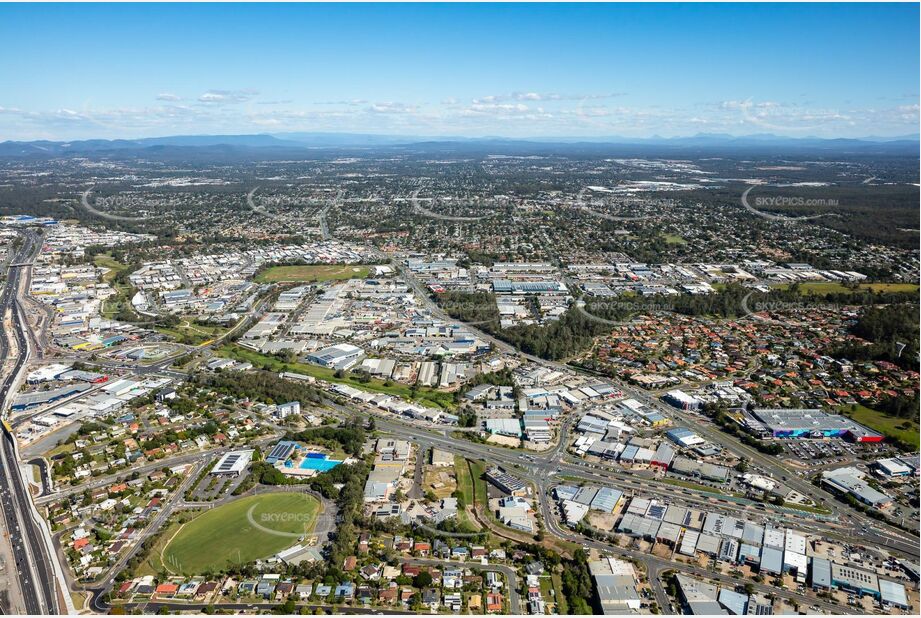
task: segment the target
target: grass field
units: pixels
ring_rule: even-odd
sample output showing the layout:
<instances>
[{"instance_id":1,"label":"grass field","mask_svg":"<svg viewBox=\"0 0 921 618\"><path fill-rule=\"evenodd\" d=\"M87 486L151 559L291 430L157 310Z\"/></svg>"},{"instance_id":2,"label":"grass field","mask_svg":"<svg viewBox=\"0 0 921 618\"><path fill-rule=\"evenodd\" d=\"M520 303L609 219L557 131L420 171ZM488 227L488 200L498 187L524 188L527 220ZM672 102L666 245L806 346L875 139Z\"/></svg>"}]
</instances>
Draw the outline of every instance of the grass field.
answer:
<instances>
[{"instance_id":1,"label":"grass field","mask_svg":"<svg viewBox=\"0 0 921 618\"><path fill-rule=\"evenodd\" d=\"M800 294L803 295L813 294L818 295L824 295L834 293L853 293L854 291L839 282L806 282L799 285ZM919 288L918 284L906 283L866 283L868 284L858 284L857 291L861 291L870 290L874 292L891 292L896 293L900 292L913 293L918 292ZM778 284L772 287L780 289L785 289L789 287L789 284Z\"/></svg>"},{"instance_id":2,"label":"grass field","mask_svg":"<svg viewBox=\"0 0 921 618\"><path fill-rule=\"evenodd\" d=\"M178 342L190 345L199 345L202 343L219 337L226 333L229 329L220 325L205 325L194 323L194 317L182 317L179 325L171 327L156 327L157 331L169 337Z\"/></svg>"},{"instance_id":3,"label":"grass field","mask_svg":"<svg viewBox=\"0 0 921 618\"><path fill-rule=\"evenodd\" d=\"M126 270L128 266L113 259L110 254L97 254L94 258L94 264L99 267L111 269L103 277L104 281L109 282L120 272Z\"/></svg>"},{"instance_id":4,"label":"grass field","mask_svg":"<svg viewBox=\"0 0 921 618\"><path fill-rule=\"evenodd\" d=\"M665 234L664 237L666 244L679 245L686 245L687 243L684 238L678 235L670 234Z\"/></svg>"},{"instance_id":5,"label":"grass field","mask_svg":"<svg viewBox=\"0 0 921 618\"><path fill-rule=\"evenodd\" d=\"M843 414L864 425L890 438L897 439L914 446L916 450L921 442L919 438L919 426L916 420L892 417L867 407L859 405L848 405L841 408Z\"/></svg>"},{"instance_id":6,"label":"grass field","mask_svg":"<svg viewBox=\"0 0 921 618\"><path fill-rule=\"evenodd\" d=\"M116 290L116 294L105 299L101 311L102 316L111 319L117 315L121 307L124 306L134 313L131 303L131 299L134 294L133 289L128 285L113 284L112 287Z\"/></svg>"},{"instance_id":7,"label":"grass field","mask_svg":"<svg viewBox=\"0 0 921 618\"><path fill-rule=\"evenodd\" d=\"M310 364L295 362L285 362L275 357L266 355L231 344L227 344L218 350L218 354L231 358L252 363L256 367L261 367L270 371L279 372L289 371L312 376L317 379L335 383L344 383L361 390L388 394L453 411L456 406L452 393L443 392L427 387L419 387L414 393L409 385L398 383L389 383L376 379L372 379L366 382L357 379L354 375L347 373L342 377L336 377L334 370Z\"/></svg>"},{"instance_id":8,"label":"grass field","mask_svg":"<svg viewBox=\"0 0 921 618\"><path fill-rule=\"evenodd\" d=\"M262 283L293 282L301 283L306 282L318 282L334 280L344 280L354 278L366 278L369 272L369 268L365 266L353 265L289 265L270 267L256 276L255 281Z\"/></svg>"},{"instance_id":9,"label":"grass field","mask_svg":"<svg viewBox=\"0 0 921 618\"><path fill-rule=\"evenodd\" d=\"M162 552L162 564L168 571L186 575L199 574L209 570L217 572L231 565L268 557L298 542L298 535L308 534L315 524L320 503L309 495L298 493L271 493L242 498L208 511L189 522L167 543Z\"/></svg>"}]
</instances>

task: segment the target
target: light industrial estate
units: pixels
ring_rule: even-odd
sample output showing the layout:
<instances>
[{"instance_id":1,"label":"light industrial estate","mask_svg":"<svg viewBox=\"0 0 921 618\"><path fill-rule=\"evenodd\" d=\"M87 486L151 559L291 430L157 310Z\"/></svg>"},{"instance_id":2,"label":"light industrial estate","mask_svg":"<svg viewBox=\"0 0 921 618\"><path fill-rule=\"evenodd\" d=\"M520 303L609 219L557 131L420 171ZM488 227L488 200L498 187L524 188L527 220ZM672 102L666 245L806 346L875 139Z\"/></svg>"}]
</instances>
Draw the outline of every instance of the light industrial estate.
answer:
<instances>
[{"instance_id":1,"label":"light industrial estate","mask_svg":"<svg viewBox=\"0 0 921 618\"><path fill-rule=\"evenodd\" d=\"M486 615L917 616L921 611L921 307L918 3L744 3L324 4L258 3L40 7L0 4L0 70L0 615Z\"/></svg>"},{"instance_id":2,"label":"light industrial estate","mask_svg":"<svg viewBox=\"0 0 921 618\"><path fill-rule=\"evenodd\" d=\"M644 175L639 161L598 161L612 187L512 195L502 186L484 185L470 204L451 199L463 178L418 179L433 200L414 211L419 191L368 170L389 163L371 155L334 168L287 162L269 163L279 179L320 174L295 190L310 207L266 213L246 202L293 191L283 180L252 193L240 179L239 207L229 203L219 225L239 225L241 240L207 244L199 204L216 207L208 185L190 185L130 232L102 223L20 213L3 218L6 305L5 428L7 560L32 565L13 590L27 611L176 611L299 608L490 613L912 613L917 607L918 423L907 411L917 395L917 331L892 331L899 344L889 349L878 333L897 324L918 291L905 266L917 262L916 250L854 239L845 251L825 251L848 232L815 224L761 223L762 244L741 252L700 235L695 208L710 208L709 222L729 236L746 214L705 200L691 209L677 193L635 189L626 199L650 220L599 219L595 213L620 209L618 178ZM93 189L101 195L126 182L121 167L111 167ZM508 175L515 163L485 156L481 164ZM500 219L475 215L484 202L506 214ZM695 174L732 163L699 161ZM182 240L163 239L163 217ZM5 169L13 177L44 162ZM552 154L547 166L578 165ZM86 198L63 187L61 200ZM132 178L153 173L133 163Z\"/></svg>"}]
</instances>

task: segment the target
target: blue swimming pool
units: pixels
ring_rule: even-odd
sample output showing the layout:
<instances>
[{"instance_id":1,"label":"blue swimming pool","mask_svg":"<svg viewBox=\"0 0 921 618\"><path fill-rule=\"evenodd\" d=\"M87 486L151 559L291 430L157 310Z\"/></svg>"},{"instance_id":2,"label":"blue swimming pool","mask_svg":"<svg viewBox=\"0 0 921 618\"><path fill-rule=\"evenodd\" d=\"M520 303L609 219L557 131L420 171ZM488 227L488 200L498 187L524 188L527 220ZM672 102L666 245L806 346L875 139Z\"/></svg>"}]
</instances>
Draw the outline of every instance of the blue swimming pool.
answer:
<instances>
[{"instance_id":1,"label":"blue swimming pool","mask_svg":"<svg viewBox=\"0 0 921 618\"><path fill-rule=\"evenodd\" d=\"M343 461L329 459L323 454L310 453L299 463L298 468L306 470L315 470L319 472L324 472L330 470L340 464ZM285 465L289 467L294 466L290 459Z\"/></svg>"}]
</instances>

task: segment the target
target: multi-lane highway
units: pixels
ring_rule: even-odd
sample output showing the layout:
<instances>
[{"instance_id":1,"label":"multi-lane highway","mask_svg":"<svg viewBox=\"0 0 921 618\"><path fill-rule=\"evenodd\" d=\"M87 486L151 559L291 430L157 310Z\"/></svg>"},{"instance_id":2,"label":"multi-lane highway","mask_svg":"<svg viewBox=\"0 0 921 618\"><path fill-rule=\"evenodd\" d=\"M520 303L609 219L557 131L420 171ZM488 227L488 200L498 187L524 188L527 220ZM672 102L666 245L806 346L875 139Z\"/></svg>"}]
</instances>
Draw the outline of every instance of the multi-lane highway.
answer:
<instances>
[{"instance_id":1,"label":"multi-lane highway","mask_svg":"<svg viewBox=\"0 0 921 618\"><path fill-rule=\"evenodd\" d=\"M20 473L15 438L4 423L0 447L0 494L5 522L13 547L20 586L26 611L31 614L58 614L59 602L56 586L55 570L48 552L43 528L36 520L37 515L29 491ZM6 371L0 384L0 409L5 413L9 399L13 396L29 357L30 345L26 320L19 300L20 288L28 279L28 273L23 279L23 273L29 270L39 247L40 237L32 232L26 232L13 264L10 268L0 301L4 323L1 346L3 359L16 359L11 367Z\"/></svg>"}]
</instances>

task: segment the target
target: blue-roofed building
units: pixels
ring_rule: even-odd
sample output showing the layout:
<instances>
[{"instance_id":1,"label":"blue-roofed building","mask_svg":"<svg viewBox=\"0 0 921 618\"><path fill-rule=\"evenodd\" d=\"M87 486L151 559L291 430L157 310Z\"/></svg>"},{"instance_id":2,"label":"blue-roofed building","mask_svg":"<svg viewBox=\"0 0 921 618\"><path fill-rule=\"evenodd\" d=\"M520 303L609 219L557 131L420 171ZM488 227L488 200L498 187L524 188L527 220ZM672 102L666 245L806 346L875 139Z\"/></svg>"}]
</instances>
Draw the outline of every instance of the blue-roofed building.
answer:
<instances>
[{"instance_id":1,"label":"blue-roofed building","mask_svg":"<svg viewBox=\"0 0 921 618\"><path fill-rule=\"evenodd\" d=\"M579 491L579 487L564 485L560 485L554 489L556 496L558 500L573 500Z\"/></svg>"},{"instance_id":2,"label":"blue-roofed building","mask_svg":"<svg viewBox=\"0 0 921 618\"><path fill-rule=\"evenodd\" d=\"M773 547L764 547L762 553L761 557L760 572L777 575L783 572L783 551Z\"/></svg>"},{"instance_id":3,"label":"blue-roofed building","mask_svg":"<svg viewBox=\"0 0 921 618\"><path fill-rule=\"evenodd\" d=\"M102 344L105 347L110 347L116 344L128 339L123 335L115 335L110 337L103 339Z\"/></svg>"},{"instance_id":4,"label":"blue-roofed building","mask_svg":"<svg viewBox=\"0 0 921 618\"><path fill-rule=\"evenodd\" d=\"M904 610L910 608L905 588L903 584L889 580L879 579L880 599L882 603L894 606Z\"/></svg>"},{"instance_id":5,"label":"blue-roofed building","mask_svg":"<svg viewBox=\"0 0 921 618\"><path fill-rule=\"evenodd\" d=\"M687 448L703 443L703 439L689 429L681 427L673 428L666 432L666 437L677 445Z\"/></svg>"},{"instance_id":6,"label":"blue-roofed building","mask_svg":"<svg viewBox=\"0 0 921 618\"><path fill-rule=\"evenodd\" d=\"M338 598L351 599L354 595L354 584L350 582L343 582L336 586L334 596Z\"/></svg>"},{"instance_id":7,"label":"blue-roofed building","mask_svg":"<svg viewBox=\"0 0 921 618\"><path fill-rule=\"evenodd\" d=\"M760 565L761 557L761 551L760 547L750 545L746 543L742 543L739 548L738 562L748 564L754 566Z\"/></svg>"},{"instance_id":8,"label":"blue-roofed building","mask_svg":"<svg viewBox=\"0 0 921 618\"><path fill-rule=\"evenodd\" d=\"M607 487L601 487L590 503L590 508L607 513L612 513L623 496L623 492L619 490Z\"/></svg>"},{"instance_id":9,"label":"blue-roofed building","mask_svg":"<svg viewBox=\"0 0 921 618\"><path fill-rule=\"evenodd\" d=\"M722 588L719 593L718 597L718 601L730 614L737 615L747 615L748 595L741 594L727 588Z\"/></svg>"},{"instance_id":10,"label":"blue-roofed building","mask_svg":"<svg viewBox=\"0 0 921 618\"><path fill-rule=\"evenodd\" d=\"M815 557L811 558L810 573L810 581L811 585L814 590L830 590L832 586L831 575L831 563L826 559Z\"/></svg>"}]
</instances>

